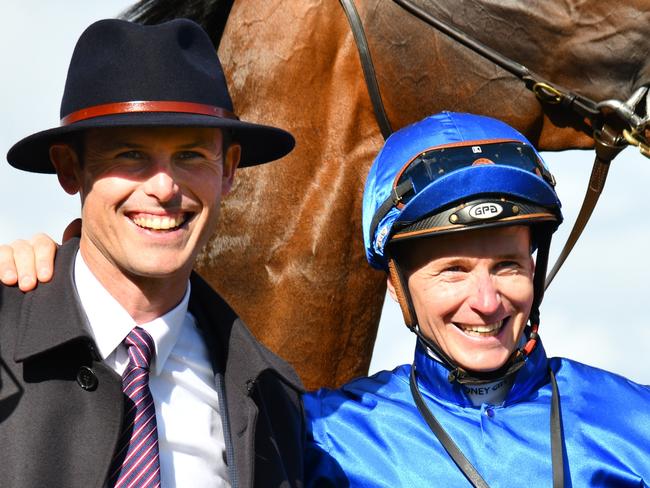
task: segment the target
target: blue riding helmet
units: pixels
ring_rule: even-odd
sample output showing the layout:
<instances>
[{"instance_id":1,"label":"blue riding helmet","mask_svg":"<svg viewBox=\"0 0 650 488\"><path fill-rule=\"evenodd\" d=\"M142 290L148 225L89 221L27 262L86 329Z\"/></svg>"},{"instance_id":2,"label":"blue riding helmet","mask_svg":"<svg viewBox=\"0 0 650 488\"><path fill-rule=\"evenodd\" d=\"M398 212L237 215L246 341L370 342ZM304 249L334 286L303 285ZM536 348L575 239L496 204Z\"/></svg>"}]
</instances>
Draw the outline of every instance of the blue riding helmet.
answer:
<instances>
[{"instance_id":1,"label":"blue riding helmet","mask_svg":"<svg viewBox=\"0 0 650 488\"><path fill-rule=\"evenodd\" d=\"M544 284L551 236L562 220L561 204L554 190L554 179L537 152L525 137L505 123L487 117L463 113L441 112L400 130L390 136L371 167L364 190L362 223L367 259L372 266L389 272L406 324L419 338L450 369L449 380L461 383L492 381L515 373L538 344L539 306L544 294ZM533 246L538 248L533 284L534 294L525 342L500 369L489 372L467 372L420 331L405 275L398 261L393 258L391 245L411 239L478 228L521 224L530 226Z\"/></svg>"},{"instance_id":2,"label":"blue riding helmet","mask_svg":"<svg viewBox=\"0 0 650 488\"><path fill-rule=\"evenodd\" d=\"M363 218L362 223L367 260L374 268L388 270L387 243L478 227L549 222L548 230L551 234L562 221L561 204L554 189L554 178L531 143L520 133L503 122L487 117L464 113L442 112L397 131L390 136L371 167L366 183L363 199Z\"/></svg>"}]
</instances>

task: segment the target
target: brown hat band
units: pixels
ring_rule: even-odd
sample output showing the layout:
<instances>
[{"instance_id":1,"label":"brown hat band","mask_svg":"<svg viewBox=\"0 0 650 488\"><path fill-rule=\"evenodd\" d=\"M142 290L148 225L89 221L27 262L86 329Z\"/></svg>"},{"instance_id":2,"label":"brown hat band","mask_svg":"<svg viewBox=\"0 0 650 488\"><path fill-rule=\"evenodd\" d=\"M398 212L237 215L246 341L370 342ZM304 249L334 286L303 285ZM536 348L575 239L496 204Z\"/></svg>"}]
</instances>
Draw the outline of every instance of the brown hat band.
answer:
<instances>
[{"instance_id":1,"label":"brown hat band","mask_svg":"<svg viewBox=\"0 0 650 488\"><path fill-rule=\"evenodd\" d=\"M239 120L237 116L229 110L219 107L210 105L188 102L166 101L133 101L129 102L121 102L105 104L89 107L72 113L61 119L60 124L66 126L76 122L96 117L126 113L151 112L164 112L185 113L212 116Z\"/></svg>"}]
</instances>

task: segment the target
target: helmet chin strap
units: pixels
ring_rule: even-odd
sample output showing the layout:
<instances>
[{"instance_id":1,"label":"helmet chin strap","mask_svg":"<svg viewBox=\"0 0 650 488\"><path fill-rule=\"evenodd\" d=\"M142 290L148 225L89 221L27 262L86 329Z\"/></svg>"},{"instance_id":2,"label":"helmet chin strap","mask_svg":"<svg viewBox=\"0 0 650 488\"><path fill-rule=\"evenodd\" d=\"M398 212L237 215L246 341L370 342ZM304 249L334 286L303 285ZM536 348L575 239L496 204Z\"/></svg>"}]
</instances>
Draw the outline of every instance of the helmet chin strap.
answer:
<instances>
[{"instance_id":1,"label":"helmet chin strap","mask_svg":"<svg viewBox=\"0 0 650 488\"><path fill-rule=\"evenodd\" d=\"M529 319L530 324L527 328L527 341L521 348L514 351L503 366L494 371L484 372L467 371L441 350L437 344L423 334L418 325L416 315L408 288L408 284L400 266L392 257L387 258L390 277L407 327L416 334L419 340L436 354L440 360L449 370L448 379L450 383L457 382L461 384L477 384L493 382L516 373L525 363L528 357L535 349L539 341L539 309L544 293L544 288L551 238L551 232L542 232L536 236L538 246L535 272L533 279L534 296Z\"/></svg>"},{"instance_id":2,"label":"helmet chin strap","mask_svg":"<svg viewBox=\"0 0 650 488\"><path fill-rule=\"evenodd\" d=\"M417 329L417 319L408 288L408 284L402 272L401 268L392 257L388 257L388 269L392 284L396 294L405 323L410 330L414 331Z\"/></svg>"},{"instance_id":3,"label":"helmet chin strap","mask_svg":"<svg viewBox=\"0 0 650 488\"><path fill-rule=\"evenodd\" d=\"M461 367L440 349L435 342L427 338L416 325L410 329L426 347L432 350L447 369L449 369L448 380L451 383L456 382L460 384L476 384L491 383L500 379L503 379L515 373L525 364L525 360L535 347L537 343L536 325L531 325L526 345L514 352L502 367L492 371L484 372L469 371ZM528 350L531 352L524 352Z\"/></svg>"}]
</instances>

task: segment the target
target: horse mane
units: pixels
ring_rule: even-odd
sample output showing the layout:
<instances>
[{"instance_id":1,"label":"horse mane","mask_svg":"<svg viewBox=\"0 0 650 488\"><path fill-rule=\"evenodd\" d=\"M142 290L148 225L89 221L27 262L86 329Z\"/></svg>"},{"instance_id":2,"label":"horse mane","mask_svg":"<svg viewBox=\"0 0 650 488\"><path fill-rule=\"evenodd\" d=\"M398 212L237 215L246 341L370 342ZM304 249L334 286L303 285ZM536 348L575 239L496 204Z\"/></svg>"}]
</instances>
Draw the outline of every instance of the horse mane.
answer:
<instances>
[{"instance_id":1,"label":"horse mane","mask_svg":"<svg viewBox=\"0 0 650 488\"><path fill-rule=\"evenodd\" d=\"M200 24L209 35L215 47L218 49L234 0L192 0L180 2L176 0L141 0L121 13L119 17L123 19L147 25L156 24L178 18L188 18Z\"/></svg>"}]
</instances>

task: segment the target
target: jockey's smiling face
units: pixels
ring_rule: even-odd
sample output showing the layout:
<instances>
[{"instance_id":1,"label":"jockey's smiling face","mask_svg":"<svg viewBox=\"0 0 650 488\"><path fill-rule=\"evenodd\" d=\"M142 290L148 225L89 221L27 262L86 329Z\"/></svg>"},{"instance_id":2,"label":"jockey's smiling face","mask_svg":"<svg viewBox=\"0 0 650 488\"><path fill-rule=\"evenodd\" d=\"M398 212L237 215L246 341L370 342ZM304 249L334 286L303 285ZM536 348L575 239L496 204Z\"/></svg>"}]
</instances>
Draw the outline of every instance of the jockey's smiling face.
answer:
<instances>
[{"instance_id":1,"label":"jockey's smiling face","mask_svg":"<svg viewBox=\"0 0 650 488\"><path fill-rule=\"evenodd\" d=\"M83 226L80 247L83 257L96 273L113 270L130 277L187 279L197 253L212 234L217 224L221 199L230 189L239 158L239 145L231 145L223 156L221 130L213 128L118 128L89 130L84 135L81 162L77 153L71 146L63 144L52 146L50 153L60 181L66 191L81 194Z\"/></svg>"},{"instance_id":2,"label":"jockey's smiling face","mask_svg":"<svg viewBox=\"0 0 650 488\"><path fill-rule=\"evenodd\" d=\"M439 346L443 352L465 369L480 372L492 371L502 366L516 348L527 321L533 301L533 278L534 264L531 255L530 229L524 226L510 226L455 233L401 244L399 255L408 275L408 285L420 328L423 334ZM389 290L395 299L395 291L389 279Z\"/></svg>"}]
</instances>

